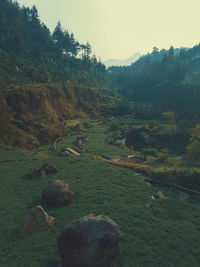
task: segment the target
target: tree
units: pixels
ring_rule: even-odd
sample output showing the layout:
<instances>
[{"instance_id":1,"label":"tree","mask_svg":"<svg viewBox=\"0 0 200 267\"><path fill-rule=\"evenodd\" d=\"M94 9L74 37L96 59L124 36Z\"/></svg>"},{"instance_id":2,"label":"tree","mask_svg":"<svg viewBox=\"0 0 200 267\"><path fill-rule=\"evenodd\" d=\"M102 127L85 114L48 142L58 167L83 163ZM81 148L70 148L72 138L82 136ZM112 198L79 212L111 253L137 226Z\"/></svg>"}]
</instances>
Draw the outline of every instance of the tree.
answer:
<instances>
[{"instance_id":1,"label":"tree","mask_svg":"<svg viewBox=\"0 0 200 267\"><path fill-rule=\"evenodd\" d=\"M196 142L196 141L200 142L200 125L198 122L195 127L191 129L190 134L190 142Z\"/></svg>"},{"instance_id":2,"label":"tree","mask_svg":"<svg viewBox=\"0 0 200 267\"><path fill-rule=\"evenodd\" d=\"M90 46L89 42L87 42L86 45L81 45L81 47L83 51L83 56L81 57L88 59L90 58L90 55L92 51L91 48L91 44Z\"/></svg>"},{"instance_id":3,"label":"tree","mask_svg":"<svg viewBox=\"0 0 200 267\"><path fill-rule=\"evenodd\" d=\"M167 111L169 112L163 112L162 115L165 116L163 117L167 119L170 126L170 131L172 135L175 135L176 134L176 130L175 117L175 113L171 111Z\"/></svg>"},{"instance_id":4,"label":"tree","mask_svg":"<svg viewBox=\"0 0 200 267\"><path fill-rule=\"evenodd\" d=\"M152 54L157 55L159 54L159 49L157 47L153 47L153 49Z\"/></svg>"},{"instance_id":5,"label":"tree","mask_svg":"<svg viewBox=\"0 0 200 267\"><path fill-rule=\"evenodd\" d=\"M56 26L55 28L52 36L54 43L56 49L57 55L62 56L64 51L65 53L66 51L66 47L70 46L69 45L68 43L70 39L68 35L68 32L65 31L65 33L62 29L60 21L59 21Z\"/></svg>"}]
</instances>

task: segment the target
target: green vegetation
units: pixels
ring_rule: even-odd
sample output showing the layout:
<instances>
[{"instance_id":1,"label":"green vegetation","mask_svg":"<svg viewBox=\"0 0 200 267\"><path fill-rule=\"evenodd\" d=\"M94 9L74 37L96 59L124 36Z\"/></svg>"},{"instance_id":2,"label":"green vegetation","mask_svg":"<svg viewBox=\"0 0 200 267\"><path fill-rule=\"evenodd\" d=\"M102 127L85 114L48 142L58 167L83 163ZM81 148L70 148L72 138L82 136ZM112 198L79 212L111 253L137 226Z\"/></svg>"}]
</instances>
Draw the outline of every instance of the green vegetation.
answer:
<instances>
[{"instance_id":1,"label":"green vegetation","mask_svg":"<svg viewBox=\"0 0 200 267\"><path fill-rule=\"evenodd\" d=\"M36 7L29 8L25 7L20 7L17 2L8 0L0 0L0 33L1 37L0 44L0 124L1 128L0 135L0 147L7 148L12 147L31 148L41 144L46 144L51 142L59 136L65 135L67 130L64 126L66 120L73 119L81 114L84 116L98 117L102 106L108 104L112 105L115 101L115 97L113 93L109 92L107 85L106 68L92 53L90 43L82 44L75 39L74 34L62 28L59 21L52 34L49 30L40 20Z\"/></svg>"},{"instance_id":2,"label":"green vegetation","mask_svg":"<svg viewBox=\"0 0 200 267\"><path fill-rule=\"evenodd\" d=\"M74 34L63 29L59 21L52 34L51 34L48 28L39 20L39 16L35 5L31 9L26 7L20 7L17 2L6 0L0 1L0 17L2 18L0 26L0 32L2 37L0 43L0 71L1 89L4 93L10 84L33 83L50 83L55 82L64 83L68 80L78 82L90 86L98 85L105 82L105 67L101 62L96 59L95 55L91 55L92 51L89 43L82 44L75 39Z\"/></svg>"},{"instance_id":3,"label":"green vegetation","mask_svg":"<svg viewBox=\"0 0 200 267\"><path fill-rule=\"evenodd\" d=\"M160 119L163 112L171 111L176 113L178 120L190 121L190 124L198 123L200 114L199 106L200 96L199 92L200 62L199 53L200 49L200 45L197 45L190 49L174 49L172 46L169 50L161 49L163 50L153 49L153 53L145 55L136 62L127 67L110 67L109 70L110 84L115 91L117 87L119 93L124 97L125 101L132 103L132 111L138 119Z\"/></svg>"},{"instance_id":4,"label":"green vegetation","mask_svg":"<svg viewBox=\"0 0 200 267\"><path fill-rule=\"evenodd\" d=\"M77 157L73 156L63 157L56 154L52 150L52 146L43 146L30 151L21 150L0 152L1 199L0 203L1 215L0 225L1 247L0 266L13 266L50 267L58 256L56 245L57 236L64 226L73 220L90 213L104 214L116 221L125 236L122 245L122 253L115 263L115 267L146 266L198 266L200 258L199 253L200 246L199 217L200 209L199 198L192 196L187 200L181 202L178 198L179 191L163 188L162 192L168 197L164 200L152 200L151 195L159 190L159 188L149 186L141 180L142 176L130 170L114 166L100 160L95 160L94 156L99 156L103 153L112 157L125 157L129 153L126 147L120 148L104 142L109 132L109 127L102 124L92 123L93 127L88 129L85 133L89 141L87 148L93 152ZM42 199L41 194L46 185L56 177L72 184L76 193L75 202L69 206L57 208L46 205ZM54 227L50 230L25 235L20 237L18 233L19 224L28 210L37 204L41 204L50 215L55 217L56 222ZM39 179L30 179L27 174L30 167L39 167L46 162L54 164L60 169L58 173ZM58 151L65 145L73 145L77 135L68 137L57 145Z\"/></svg>"},{"instance_id":5,"label":"green vegetation","mask_svg":"<svg viewBox=\"0 0 200 267\"><path fill-rule=\"evenodd\" d=\"M191 129L187 134L183 133L179 125L175 124L174 114L170 112L166 112L164 115L168 118L168 123L159 121L137 120L129 119L129 121L125 120L128 125L124 123L122 119L110 123L110 129L112 133L110 136L110 144L122 145L118 137L125 138L126 145L132 150L128 153L132 154L131 158L127 161L122 160L115 162L109 162L115 165L134 170L156 181L166 182L183 186L199 191L200 187L199 176L200 172L199 163L200 154L199 135L199 125L197 124L195 128ZM118 125L118 128L113 129L113 125Z\"/></svg>"},{"instance_id":6,"label":"green vegetation","mask_svg":"<svg viewBox=\"0 0 200 267\"><path fill-rule=\"evenodd\" d=\"M200 45L187 49L158 50L155 46L152 53L144 56L129 67L111 67L107 72L104 65L92 53L90 43L83 44L76 40L73 34L63 29L59 21L52 34L48 28L40 21L36 7L28 8L19 6L17 2L10 0L0 0L0 151L0 178L1 184L0 209L1 213L0 226L1 245L0 256L0 266L21 267L50 267L57 258L56 238L64 226L73 220L91 213L107 215L118 224L124 236L122 253L115 263L115 267L150 266L199 266L200 237L199 224L200 202L199 197L190 194L184 202L179 199L179 191L163 187L162 191L168 198L154 200L150 197L161 188L150 186L143 179L148 177L155 181L180 185L200 192L200 108ZM72 184L76 197L75 202L70 206L58 208L48 206L42 199L41 194L46 185L56 177ZM49 214L55 218L56 223L52 230L20 236L18 232L20 222L29 209L40 203ZM66 145L74 148L77 135L84 135L89 139L85 152L79 158L72 155L67 157L61 156L59 152ZM30 179L27 174L31 167L38 167L47 162L56 165L60 172L40 179ZM53 141L62 140L56 143L57 151L54 151Z\"/></svg>"}]
</instances>

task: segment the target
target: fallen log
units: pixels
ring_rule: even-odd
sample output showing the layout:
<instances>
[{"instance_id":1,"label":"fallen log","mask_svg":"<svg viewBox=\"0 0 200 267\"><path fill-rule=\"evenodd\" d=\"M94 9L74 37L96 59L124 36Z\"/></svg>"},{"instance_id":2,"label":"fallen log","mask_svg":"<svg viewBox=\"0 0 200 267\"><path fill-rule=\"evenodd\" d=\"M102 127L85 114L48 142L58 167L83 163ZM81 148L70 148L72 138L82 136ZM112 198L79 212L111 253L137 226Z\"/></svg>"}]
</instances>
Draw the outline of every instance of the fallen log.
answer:
<instances>
[{"instance_id":1,"label":"fallen log","mask_svg":"<svg viewBox=\"0 0 200 267\"><path fill-rule=\"evenodd\" d=\"M66 152L67 151L77 156L81 156L80 155L78 152L71 148L66 148Z\"/></svg>"},{"instance_id":2,"label":"fallen log","mask_svg":"<svg viewBox=\"0 0 200 267\"><path fill-rule=\"evenodd\" d=\"M56 148L56 144L58 141L64 139L61 137L59 137L53 142L54 150L57 151Z\"/></svg>"}]
</instances>

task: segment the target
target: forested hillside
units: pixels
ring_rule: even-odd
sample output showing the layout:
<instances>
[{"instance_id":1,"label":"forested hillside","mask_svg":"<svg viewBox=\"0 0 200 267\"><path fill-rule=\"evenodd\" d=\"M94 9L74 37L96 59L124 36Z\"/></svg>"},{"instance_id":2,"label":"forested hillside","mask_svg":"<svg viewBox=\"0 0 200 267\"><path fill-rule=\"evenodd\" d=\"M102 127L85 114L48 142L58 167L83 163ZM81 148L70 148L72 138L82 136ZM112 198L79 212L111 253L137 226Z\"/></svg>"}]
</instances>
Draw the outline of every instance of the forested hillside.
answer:
<instances>
[{"instance_id":1,"label":"forested hillside","mask_svg":"<svg viewBox=\"0 0 200 267\"><path fill-rule=\"evenodd\" d=\"M46 141L51 141L66 131L61 122L67 119L73 118L82 112L91 116L97 116L100 106L105 101L109 102L110 98L106 85L106 71L105 66L92 55L91 47L89 43L83 44L77 41L73 34L62 28L59 21L52 35L46 26L40 21L36 7L29 8L25 7L20 7L17 2L13 2L9 0L1 0L0 5L0 103L1 144L15 146L30 147L34 144L41 142L41 131L46 133Z\"/></svg>"},{"instance_id":2,"label":"forested hillside","mask_svg":"<svg viewBox=\"0 0 200 267\"><path fill-rule=\"evenodd\" d=\"M108 71L112 88L118 91L122 97L121 104L121 109L112 109L111 111L128 115L132 119L141 120L144 122L140 125L133 124L122 130L124 138L126 136L126 144L135 151L139 151L143 157L140 161L149 166L146 171L146 166L139 165L137 169L156 180L171 182L175 184L180 184L192 188L199 189L199 170L200 148L200 45L197 45L190 49L175 49L172 47L168 50L164 50L159 51L155 46L153 52L144 56L135 63L127 67L111 67ZM117 124L113 127L117 128Z\"/></svg>"},{"instance_id":3,"label":"forested hillside","mask_svg":"<svg viewBox=\"0 0 200 267\"><path fill-rule=\"evenodd\" d=\"M198 121L200 117L199 100L200 102L200 44L190 49L175 49L172 47L168 50L164 50L159 51L155 46L153 52L144 56L135 63L128 67L111 67L109 70L109 75L111 79L111 85L119 91L125 98L135 102L135 110L141 109L144 116L161 116L161 113L170 110L177 113L178 117L181 119L193 121L194 123Z\"/></svg>"}]
</instances>

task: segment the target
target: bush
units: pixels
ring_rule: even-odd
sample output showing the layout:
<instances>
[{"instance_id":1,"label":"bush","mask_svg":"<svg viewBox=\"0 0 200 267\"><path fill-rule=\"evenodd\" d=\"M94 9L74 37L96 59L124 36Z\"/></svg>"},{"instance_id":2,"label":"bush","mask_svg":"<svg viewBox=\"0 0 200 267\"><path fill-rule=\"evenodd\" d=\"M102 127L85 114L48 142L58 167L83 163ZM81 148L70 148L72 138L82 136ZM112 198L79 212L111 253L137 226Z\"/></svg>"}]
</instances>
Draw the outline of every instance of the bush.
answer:
<instances>
[{"instance_id":1,"label":"bush","mask_svg":"<svg viewBox=\"0 0 200 267\"><path fill-rule=\"evenodd\" d=\"M188 145L186 149L187 159L188 163L192 166L200 166L200 142L198 141L194 141Z\"/></svg>"},{"instance_id":2,"label":"bush","mask_svg":"<svg viewBox=\"0 0 200 267\"><path fill-rule=\"evenodd\" d=\"M110 130L112 131L116 131L120 130L120 123L119 122L115 122L115 121L111 123L110 126Z\"/></svg>"},{"instance_id":3,"label":"bush","mask_svg":"<svg viewBox=\"0 0 200 267\"><path fill-rule=\"evenodd\" d=\"M142 150L143 153L148 156L157 156L158 152L158 150L154 148L146 148Z\"/></svg>"}]
</instances>

